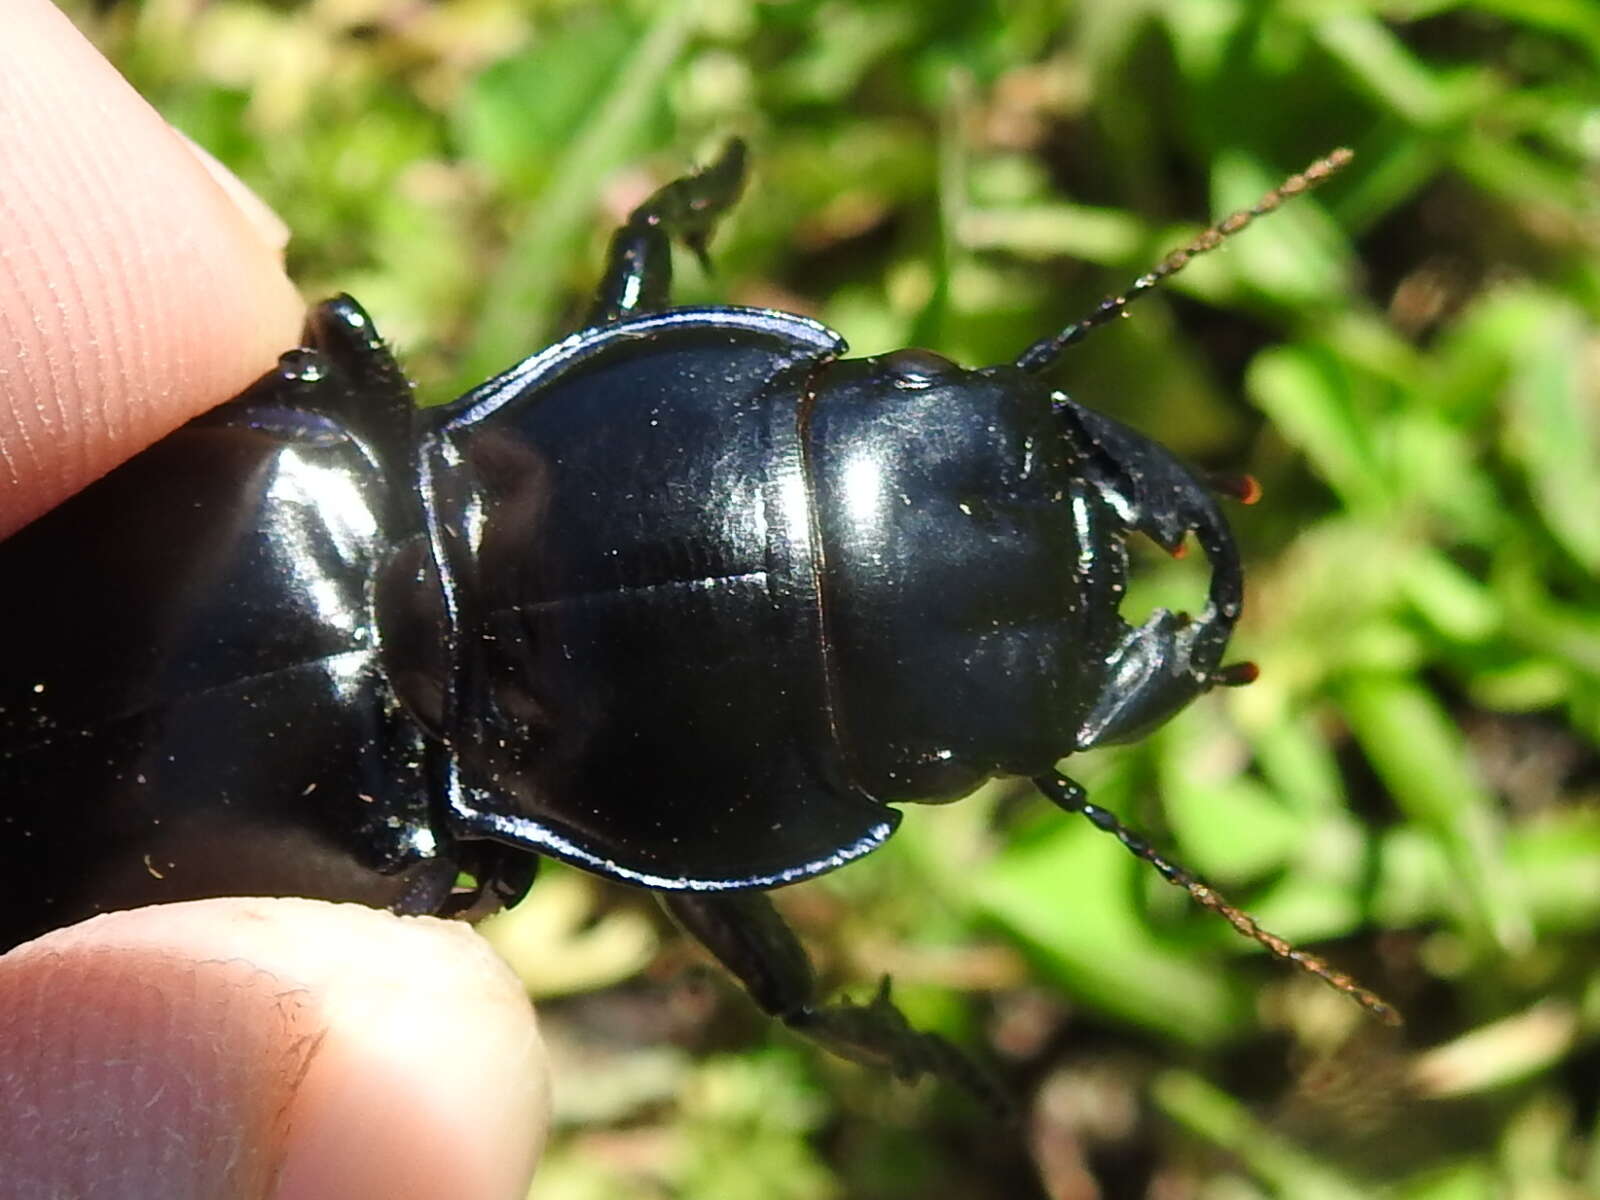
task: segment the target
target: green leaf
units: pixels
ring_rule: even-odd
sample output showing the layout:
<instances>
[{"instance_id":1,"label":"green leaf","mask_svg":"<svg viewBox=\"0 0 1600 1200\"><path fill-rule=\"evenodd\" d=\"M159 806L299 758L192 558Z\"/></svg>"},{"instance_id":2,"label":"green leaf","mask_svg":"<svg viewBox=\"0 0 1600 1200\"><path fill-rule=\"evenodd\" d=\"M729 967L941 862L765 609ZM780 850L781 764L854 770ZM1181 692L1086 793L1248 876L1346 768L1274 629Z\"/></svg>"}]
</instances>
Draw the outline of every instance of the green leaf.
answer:
<instances>
[{"instance_id":1,"label":"green leaf","mask_svg":"<svg viewBox=\"0 0 1600 1200\"><path fill-rule=\"evenodd\" d=\"M597 98L606 96L639 40L635 25L621 10L592 7L579 18L550 29L524 50L491 66L473 80L455 117L454 128L462 149L497 178L497 185L508 190L530 189L549 176L555 163L596 112Z\"/></svg>"},{"instance_id":2,"label":"green leaf","mask_svg":"<svg viewBox=\"0 0 1600 1200\"><path fill-rule=\"evenodd\" d=\"M1259 767L1275 793L1286 803L1304 816L1316 816L1341 811L1342 786L1337 765L1329 747L1307 714L1282 712L1265 724L1247 727L1247 733ZM1249 705L1242 703L1239 707L1249 712Z\"/></svg>"},{"instance_id":3,"label":"green leaf","mask_svg":"<svg viewBox=\"0 0 1600 1200\"><path fill-rule=\"evenodd\" d=\"M1280 346L1259 353L1251 363L1245 383L1253 401L1269 416L1275 427L1303 451L1322 477L1340 493L1350 507L1387 507L1369 432L1355 414L1351 380L1341 364L1331 360L1327 354L1296 346Z\"/></svg>"},{"instance_id":4,"label":"green leaf","mask_svg":"<svg viewBox=\"0 0 1600 1200\"><path fill-rule=\"evenodd\" d=\"M1100 209L1064 203L1038 203L1007 208L973 208L964 214L957 230L961 247L972 251L999 250L1025 258L1067 257L1081 261L1112 265L1128 263L1148 244L1148 234L1144 224L1123 211Z\"/></svg>"},{"instance_id":5,"label":"green leaf","mask_svg":"<svg viewBox=\"0 0 1600 1200\"><path fill-rule=\"evenodd\" d=\"M1320 42L1385 109L1395 112L1411 125L1429 129L1441 127L1463 117L1470 96L1418 59L1399 37L1375 16L1349 10L1319 22L1315 31Z\"/></svg>"},{"instance_id":6,"label":"green leaf","mask_svg":"<svg viewBox=\"0 0 1600 1200\"><path fill-rule=\"evenodd\" d=\"M568 259L587 228L604 176L635 150L641 128L664 94L669 75L688 42L691 6L683 0L665 0L654 9L649 26L595 91L581 121L553 161L547 187L507 244L500 265L487 282L475 335L459 368L462 379L476 383L546 342L555 317L555 300L564 282L551 264ZM569 52L583 56L582 45L574 45Z\"/></svg>"},{"instance_id":7,"label":"green leaf","mask_svg":"<svg viewBox=\"0 0 1600 1200\"><path fill-rule=\"evenodd\" d=\"M1498 631L1502 611L1490 590L1437 551L1420 547L1405 557L1400 576L1404 593L1423 616L1442 634L1459 642L1482 643Z\"/></svg>"},{"instance_id":8,"label":"green leaf","mask_svg":"<svg viewBox=\"0 0 1600 1200\"><path fill-rule=\"evenodd\" d=\"M1306 827L1299 818L1276 801L1269 790L1247 776L1210 784L1182 777L1177 770L1163 779L1162 798L1189 865L1200 873L1219 882L1255 880L1280 868L1306 837Z\"/></svg>"},{"instance_id":9,"label":"green leaf","mask_svg":"<svg viewBox=\"0 0 1600 1200\"><path fill-rule=\"evenodd\" d=\"M1588 0L1475 0L1473 7L1487 14L1495 14L1509 22L1540 29L1569 38L1585 49L1591 60L1591 69L1600 68L1600 11Z\"/></svg>"},{"instance_id":10,"label":"green leaf","mask_svg":"<svg viewBox=\"0 0 1600 1200\"><path fill-rule=\"evenodd\" d=\"M1199 964L1193 950L1163 943L1139 917L1129 901L1150 869L1129 855L1117 842L1084 823L1074 823L1037 842L1008 851L980 875L973 891L981 908L1018 941L1067 994L1099 1010L1157 1030L1177 1040L1198 1044L1212 1043L1239 1028L1244 1009L1218 973Z\"/></svg>"},{"instance_id":11,"label":"green leaf","mask_svg":"<svg viewBox=\"0 0 1600 1200\"><path fill-rule=\"evenodd\" d=\"M1169 1071L1156 1078L1153 1095L1158 1106L1173 1120L1243 1163L1255 1177L1274 1189L1275 1195L1292 1196L1299 1200L1360 1200L1371 1195L1370 1190L1355 1180L1347 1180L1335 1168L1283 1139L1276 1131L1259 1121L1245 1104L1191 1072Z\"/></svg>"},{"instance_id":12,"label":"green leaf","mask_svg":"<svg viewBox=\"0 0 1600 1200\"><path fill-rule=\"evenodd\" d=\"M1359 675L1342 688L1342 704L1358 740L1407 818L1439 838L1458 881L1467 929L1490 938L1505 950L1521 950L1531 943L1531 925L1523 904L1512 887L1501 857L1501 820L1497 804L1473 771L1466 743L1430 694L1414 682L1399 676Z\"/></svg>"},{"instance_id":13,"label":"green leaf","mask_svg":"<svg viewBox=\"0 0 1600 1200\"><path fill-rule=\"evenodd\" d=\"M1535 825L1514 831L1508 839L1507 860L1520 879L1521 892L1541 932L1569 931L1578 934L1592 930L1600 920L1600 813L1591 808L1551 812Z\"/></svg>"},{"instance_id":14,"label":"green leaf","mask_svg":"<svg viewBox=\"0 0 1600 1200\"><path fill-rule=\"evenodd\" d=\"M1522 463L1534 502L1551 532L1577 561L1591 571L1600 571L1600 401L1600 371L1595 365L1600 346L1595 330L1570 308L1557 308L1521 349L1509 387L1507 441L1512 452Z\"/></svg>"}]
</instances>

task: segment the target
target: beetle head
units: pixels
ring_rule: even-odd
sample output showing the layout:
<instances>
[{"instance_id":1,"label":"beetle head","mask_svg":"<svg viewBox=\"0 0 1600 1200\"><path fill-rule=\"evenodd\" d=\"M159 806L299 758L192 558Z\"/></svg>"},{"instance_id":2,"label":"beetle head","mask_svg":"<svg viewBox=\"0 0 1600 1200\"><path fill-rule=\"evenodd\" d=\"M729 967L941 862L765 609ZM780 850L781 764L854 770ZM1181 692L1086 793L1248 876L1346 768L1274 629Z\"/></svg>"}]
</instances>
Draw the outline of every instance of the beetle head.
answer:
<instances>
[{"instance_id":1,"label":"beetle head","mask_svg":"<svg viewBox=\"0 0 1600 1200\"><path fill-rule=\"evenodd\" d=\"M1014 365L967 371L929 351L904 351L830 365L819 374L803 419L815 517L828 679L835 735L855 784L881 799L928 801L964 794L992 774L1036 775L1076 749L1141 736L1215 683L1232 680L1218 665L1239 612L1243 581L1227 524L1207 488L1160 445L1071 401ZM1207 606L1196 620L1161 610L1135 629L1119 613L1127 582L1127 540L1138 531L1175 553L1193 532L1212 564Z\"/></svg>"},{"instance_id":2,"label":"beetle head","mask_svg":"<svg viewBox=\"0 0 1600 1200\"><path fill-rule=\"evenodd\" d=\"M969 371L926 351L902 351L880 357L834 363L820 371L802 418L833 730L855 785L882 800L946 800L969 791L989 775L1039 769L1073 748L1062 733L1084 708L1084 624L1092 606L1082 595L1069 494L1075 482L1070 448L1058 433L1047 390L1015 370Z\"/></svg>"}]
</instances>

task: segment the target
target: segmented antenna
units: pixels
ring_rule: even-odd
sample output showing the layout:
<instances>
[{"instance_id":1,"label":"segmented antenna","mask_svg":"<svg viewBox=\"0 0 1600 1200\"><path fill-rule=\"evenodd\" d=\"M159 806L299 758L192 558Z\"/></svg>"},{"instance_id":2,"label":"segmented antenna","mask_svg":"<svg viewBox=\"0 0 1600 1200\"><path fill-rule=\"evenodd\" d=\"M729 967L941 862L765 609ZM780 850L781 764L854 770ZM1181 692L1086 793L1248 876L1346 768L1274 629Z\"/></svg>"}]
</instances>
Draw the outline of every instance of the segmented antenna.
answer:
<instances>
[{"instance_id":1,"label":"segmented antenna","mask_svg":"<svg viewBox=\"0 0 1600 1200\"><path fill-rule=\"evenodd\" d=\"M1345 166L1353 157L1353 151L1341 147L1312 164L1263 196L1253 207L1236 212L1204 231L1187 245L1169 254L1158 267L1136 279L1121 296L1108 297L1088 316L1035 343L1018 357L1015 364L1025 371L1038 371L1049 365L1069 346L1081 340L1091 331L1122 315L1130 304L1182 269L1196 257L1210 251L1260 217L1276 210L1286 201L1319 185Z\"/></svg>"},{"instance_id":2,"label":"segmented antenna","mask_svg":"<svg viewBox=\"0 0 1600 1200\"><path fill-rule=\"evenodd\" d=\"M1292 963L1352 999L1384 1023L1395 1027L1403 1023L1401 1016L1394 1007L1344 973L1335 970L1322 959L1298 949L1284 939L1262 928L1252 917L1227 902L1219 893L1182 867L1164 858L1139 836L1121 823L1112 813L1090 802L1082 786L1057 771L1034 778L1033 782L1046 797L1063 810L1086 816L1096 827L1117 837L1130 852L1156 869L1169 882L1186 890L1196 902L1225 918L1240 934L1262 945L1274 955Z\"/></svg>"}]
</instances>

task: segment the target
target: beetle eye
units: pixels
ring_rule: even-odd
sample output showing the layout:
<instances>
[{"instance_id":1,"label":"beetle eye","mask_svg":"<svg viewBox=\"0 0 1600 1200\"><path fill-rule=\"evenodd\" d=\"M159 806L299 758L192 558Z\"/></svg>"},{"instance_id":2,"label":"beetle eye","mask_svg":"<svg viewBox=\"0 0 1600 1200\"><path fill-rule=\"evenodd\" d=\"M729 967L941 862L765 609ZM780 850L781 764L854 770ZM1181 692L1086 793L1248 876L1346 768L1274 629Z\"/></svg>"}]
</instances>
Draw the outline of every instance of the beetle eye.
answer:
<instances>
[{"instance_id":1,"label":"beetle eye","mask_svg":"<svg viewBox=\"0 0 1600 1200\"><path fill-rule=\"evenodd\" d=\"M912 389L928 387L942 377L952 374L960 370L957 364L939 354L924 349L908 348L891 352L880 357L877 361L892 375L897 386Z\"/></svg>"}]
</instances>

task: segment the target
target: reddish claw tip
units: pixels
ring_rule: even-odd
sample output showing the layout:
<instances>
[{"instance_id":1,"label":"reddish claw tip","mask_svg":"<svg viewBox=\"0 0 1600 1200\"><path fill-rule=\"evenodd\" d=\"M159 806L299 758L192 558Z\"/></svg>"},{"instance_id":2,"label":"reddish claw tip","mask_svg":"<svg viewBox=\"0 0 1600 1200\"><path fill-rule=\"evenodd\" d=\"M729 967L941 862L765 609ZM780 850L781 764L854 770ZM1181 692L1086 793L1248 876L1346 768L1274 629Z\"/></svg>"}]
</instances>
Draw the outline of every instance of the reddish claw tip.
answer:
<instances>
[{"instance_id":1,"label":"reddish claw tip","mask_svg":"<svg viewBox=\"0 0 1600 1200\"><path fill-rule=\"evenodd\" d=\"M1259 678L1259 667L1248 660L1225 665L1210 675L1211 683L1218 686L1231 687L1245 686L1254 682Z\"/></svg>"},{"instance_id":2,"label":"reddish claw tip","mask_svg":"<svg viewBox=\"0 0 1600 1200\"><path fill-rule=\"evenodd\" d=\"M1189 554L1187 543L1181 542L1174 547L1169 551L1172 558L1176 560L1184 559Z\"/></svg>"},{"instance_id":3,"label":"reddish claw tip","mask_svg":"<svg viewBox=\"0 0 1600 1200\"><path fill-rule=\"evenodd\" d=\"M1215 476L1210 481L1214 489L1233 498L1243 505L1252 505L1258 502L1262 494L1262 489L1258 481L1251 475Z\"/></svg>"}]
</instances>

